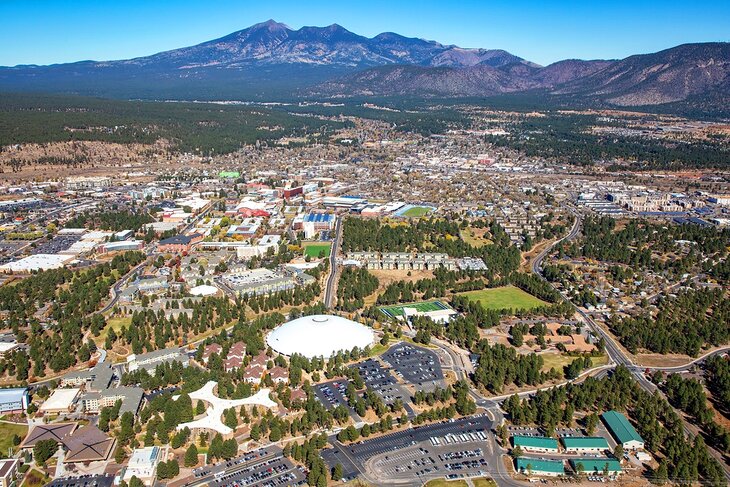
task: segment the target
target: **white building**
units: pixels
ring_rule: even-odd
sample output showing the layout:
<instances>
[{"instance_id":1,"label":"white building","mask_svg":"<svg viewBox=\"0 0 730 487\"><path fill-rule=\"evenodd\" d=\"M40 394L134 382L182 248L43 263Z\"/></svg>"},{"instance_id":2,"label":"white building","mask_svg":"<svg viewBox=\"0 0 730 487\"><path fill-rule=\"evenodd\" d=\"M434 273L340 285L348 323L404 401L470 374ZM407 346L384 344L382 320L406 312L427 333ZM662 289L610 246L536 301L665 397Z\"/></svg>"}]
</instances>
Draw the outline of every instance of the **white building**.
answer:
<instances>
[{"instance_id":1,"label":"white building","mask_svg":"<svg viewBox=\"0 0 730 487\"><path fill-rule=\"evenodd\" d=\"M372 344L374 340L374 333L371 329L357 322L333 315L312 315L295 319L277 327L266 338L267 344L279 353L289 356L294 353L298 353L308 358L321 356L327 358L339 351L349 351L356 347L362 349Z\"/></svg>"},{"instance_id":2,"label":"white building","mask_svg":"<svg viewBox=\"0 0 730 487\"><path fill-rule=\"evenodd\" d=\"M153 485L155 480L157 467L160 461L164 461L168 449L154 446L134 450L127 466L124 472L123 480L127 482L134 476L141 480L145 485L149 486Z\"/></svg>"},{"instance_id":3,"label":"white building","mask_svg":"<svg viewBox=\"0 0 730 487\"><path fill-rule=\"evenodd\" d=\"M39 411L49 414L59 414L71 412L75 404L80 393L80 388L71 388L67 389L58 389L54 390L50 397L39 407Z\"/></svg>"}]
</instances>

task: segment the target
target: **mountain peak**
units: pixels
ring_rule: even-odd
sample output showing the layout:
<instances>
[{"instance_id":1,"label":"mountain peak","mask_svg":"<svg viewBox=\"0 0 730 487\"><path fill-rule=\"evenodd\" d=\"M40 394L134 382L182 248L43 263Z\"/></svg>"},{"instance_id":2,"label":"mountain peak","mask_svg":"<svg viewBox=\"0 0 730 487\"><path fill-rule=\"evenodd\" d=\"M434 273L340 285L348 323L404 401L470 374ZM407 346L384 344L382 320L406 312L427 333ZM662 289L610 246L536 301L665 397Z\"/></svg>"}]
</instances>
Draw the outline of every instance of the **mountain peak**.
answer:
<instances>
[{"instance_id":1,"label":"mountain peak","mask_svg":"<svg viewBox=\"0 0 730 487\"><path fill-rule=\"evenodd\" d=\"M286 30L292 30L286 24L278 22L270 18L269 20L255 24L244 30L252 31L259 30L277 31Z\"/></svg>"}]
</instances>

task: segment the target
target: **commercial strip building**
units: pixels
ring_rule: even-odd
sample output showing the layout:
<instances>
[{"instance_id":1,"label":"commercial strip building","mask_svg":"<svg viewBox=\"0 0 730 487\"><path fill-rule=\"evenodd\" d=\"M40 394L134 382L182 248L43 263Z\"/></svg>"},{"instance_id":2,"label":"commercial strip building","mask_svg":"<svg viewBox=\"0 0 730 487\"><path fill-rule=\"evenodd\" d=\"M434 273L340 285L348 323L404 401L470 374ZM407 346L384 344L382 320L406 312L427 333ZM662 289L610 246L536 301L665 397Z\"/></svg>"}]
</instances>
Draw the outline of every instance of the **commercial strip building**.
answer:
<instances>
[{"instance_id":1,"label":"commercial strip building","mask_svg":"<svg viewBox=\"0 0 730 487\"><path fill-rule=\"evenodd\" d=\"M559 460L548 460L524 457L519 457L515 459L515 471L522 474L530 476L546 476L557 477L565 474L565 468L563 462Z\"/></svg>"},{"instance_id":2,"label":"commercial strip building","mask_svg":"<svg viewBox=\"0 0 730 487\"><path fill-rule=\"evenodd\" d=\"M512 437L513 447L518 447L522 450L527 452L544 453L558 453L558 443L555 439L546 437L528 436L516 435Z\"/></svg>"},{"instance_id":3,"label":"commercial strip building","mask_svg":"<svg viewBox=\"0 0 730 487\"><path fill-rule=\"evenodd\" d=\"M601 417L616 442L622 445L625 450L639 450L644 448L644 440L630 423L624 415L616 411L606 411Z\"/></svg>"},{"instance_id":4,"label":"commercial strip building","mask_svg":"<svg viewBox=\"0 0 730 487\"><path fill-rule=\"evenodd\" d=\"M561 440L564 446L566 453L573 454L601 453L609 449L608 441L602 437L563 437Z\"/></svg>"}]
</instances>

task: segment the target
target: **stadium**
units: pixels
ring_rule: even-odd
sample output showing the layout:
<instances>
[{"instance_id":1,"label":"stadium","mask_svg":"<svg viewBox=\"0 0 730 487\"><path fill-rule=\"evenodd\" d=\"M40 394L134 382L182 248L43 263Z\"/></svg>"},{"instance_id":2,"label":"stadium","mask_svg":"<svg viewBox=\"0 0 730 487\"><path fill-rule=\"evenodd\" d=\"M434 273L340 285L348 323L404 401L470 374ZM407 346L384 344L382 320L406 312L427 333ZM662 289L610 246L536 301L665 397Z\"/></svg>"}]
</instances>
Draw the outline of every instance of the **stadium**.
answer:
<instances>
[{"instance_id":1,"label":"stadium","mask_svg":"<svg viewBox=\"0 0 730 487\"><path fill-rule=\"evenodd\" d=\"M266 338L267 344L278 353L289 356L296 353L308 358L321 357L328 358L340 351L349 351L356 347L363 348L372 344L374 340L374 332L369 328L359 323L335 315L313 315L301 317L283 324L273 330Z\"/></svg>"},{"instance_id":2,"label":"stadium","mask_svg":"<svg viewBox=\"0 0 730 487\"><path fill-rule=\"evenodd\" d=\"M380 311L390 318L405 320L413 316L425 316L430 318L437 322L447 323L453 315L457 315L456 311L440 300L404 304L381 307Z\"/></svg>"}]
</instances>

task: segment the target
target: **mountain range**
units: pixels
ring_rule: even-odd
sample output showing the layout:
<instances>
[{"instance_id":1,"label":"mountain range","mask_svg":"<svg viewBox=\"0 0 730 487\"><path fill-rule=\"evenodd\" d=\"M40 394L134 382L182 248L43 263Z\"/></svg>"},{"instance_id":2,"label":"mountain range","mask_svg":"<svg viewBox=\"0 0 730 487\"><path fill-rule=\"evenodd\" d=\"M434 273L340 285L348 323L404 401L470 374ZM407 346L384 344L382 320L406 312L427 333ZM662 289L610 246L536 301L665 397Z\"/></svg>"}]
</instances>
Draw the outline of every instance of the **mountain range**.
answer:
<instances>
[{"instance_id":1,"label":"mountain range","mask_svg":"<svg viewBox=\"0 0 730 487\"><path fill-rule=\"evenodd\" d=\"M686 44L652 54L641 54L618 60L563 60L544 67L500 49L471 49L385 32L371 38L358 35L336 24L325 27L304 27L294 30L281 23L270 20L211 41L135 59L102 62L90 61L45 66L27 65L0 68L0 91L44 91L126 98L159 99L249 99L313 97L392 96L430 97L480 97L519 93L535 93L554 98L606 106L631 107L682 102L709 109L730 99L730 43Z\"/></svg>"}]
</instances>

